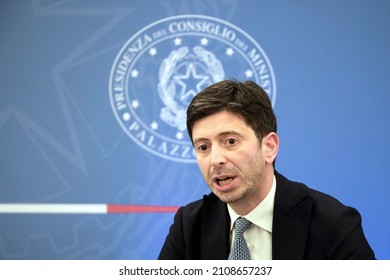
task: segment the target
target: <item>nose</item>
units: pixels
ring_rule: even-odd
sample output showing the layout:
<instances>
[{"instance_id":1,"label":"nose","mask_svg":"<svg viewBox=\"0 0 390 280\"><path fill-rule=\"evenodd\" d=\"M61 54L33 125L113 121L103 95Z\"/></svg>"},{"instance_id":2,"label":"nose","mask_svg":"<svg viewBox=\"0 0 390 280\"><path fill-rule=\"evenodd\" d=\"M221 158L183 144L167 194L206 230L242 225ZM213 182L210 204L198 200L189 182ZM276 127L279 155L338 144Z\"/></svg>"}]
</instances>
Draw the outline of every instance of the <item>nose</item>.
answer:
<instances>
[{"instance_id":1,"label":"nose","mask_svg":"<svg viewBox=\"0 0 390 280\"><path fill-rule=\"evenodd\" d=\"M210 162L211 166L218 166L222 165L226 163L226 159L224 153L223 148L218 146L219 145L213 145L211 151Z\"/></svg>"}]
</instances>

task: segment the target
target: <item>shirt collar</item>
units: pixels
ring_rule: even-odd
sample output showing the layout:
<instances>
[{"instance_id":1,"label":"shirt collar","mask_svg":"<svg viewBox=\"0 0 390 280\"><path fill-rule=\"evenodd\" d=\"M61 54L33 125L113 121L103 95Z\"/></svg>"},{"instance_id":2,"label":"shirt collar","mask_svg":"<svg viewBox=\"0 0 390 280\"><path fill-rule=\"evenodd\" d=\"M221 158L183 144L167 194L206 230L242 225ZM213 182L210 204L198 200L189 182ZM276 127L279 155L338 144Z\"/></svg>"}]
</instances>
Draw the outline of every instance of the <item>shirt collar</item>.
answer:
<instances>
[{"instance_id":1,"label":"shirt collar","mask_svg":"<svg viewBox=\"0 0 390 280\"><path fill-rule=\"evenodd\" d=\"M276 179L273 175L273 182L271 188L269 192L263 201L254 208L251 212L244 216L248 220L257 226L271 233L272 233L273 210L274 206L275 195L276 187ZM231 220L230 230L232 230L235 220L242 216L238 215L228 204L228 209Z\"/></svg>"}]
</instances>

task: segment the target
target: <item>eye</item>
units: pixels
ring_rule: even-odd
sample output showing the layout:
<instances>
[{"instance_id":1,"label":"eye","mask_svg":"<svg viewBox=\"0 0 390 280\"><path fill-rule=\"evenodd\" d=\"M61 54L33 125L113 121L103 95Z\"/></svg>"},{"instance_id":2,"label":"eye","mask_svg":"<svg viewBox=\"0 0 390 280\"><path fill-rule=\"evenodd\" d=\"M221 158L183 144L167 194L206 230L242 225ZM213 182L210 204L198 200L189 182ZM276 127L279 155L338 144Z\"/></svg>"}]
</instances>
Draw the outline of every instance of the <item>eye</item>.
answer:
<instances>
[{"instance_id":1,"label":"eye","mask_svg":"<svg viewBox=\"0 0 390 280\"><path fill-rule=\"evenodd\" d=\"M204 144L202 144L198 146L197 149L199 152L206 152L208 149L208 145Z\"/></svg>"},{"instance_id":2,"label":"eye","mask_svg":"<svg viewBox=\"0 0 390 280\"><path fill-rule=\"evenodd\" d=\"M236 144L237 142L237 140L233 138L229 138L224 142L230 146L232 146Z\"/></svg>"}]
</instances>

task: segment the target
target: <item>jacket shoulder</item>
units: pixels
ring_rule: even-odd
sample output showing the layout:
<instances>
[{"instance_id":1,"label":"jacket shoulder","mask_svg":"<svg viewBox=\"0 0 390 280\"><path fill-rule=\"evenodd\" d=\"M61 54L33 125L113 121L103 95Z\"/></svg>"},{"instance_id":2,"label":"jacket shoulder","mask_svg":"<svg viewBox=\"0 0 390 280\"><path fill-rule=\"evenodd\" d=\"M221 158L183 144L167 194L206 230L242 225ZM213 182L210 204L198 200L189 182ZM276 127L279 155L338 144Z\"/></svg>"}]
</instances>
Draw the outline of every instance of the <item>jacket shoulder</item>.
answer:
<instances>
[{"instance_id":1,"label":"jacket shoulder","mask_svg":"<svg viewBox=\"0 0 390 280\"><path fill-rule=\"evenodd\" d=\"M347 206L334 197L330 195L307 186L303 183L290 180L278 173L276 173L277 187L277 191L278 201L281 201L283 203L279 203L288 210L292 209L301 203L305 202L310 201L315 208L326 210L329 212L329 210L340 211Z\"/></svg>"},{"instance_id":2,"label":"jacket shoulder","mask_svg":"<svg viewBox=\"0 0 390 280\"><path fill-rule=\"evenodd\" d=\"M337 199L329 195L311 188L302 183L291 181L279 174L276 174L277 186L275 197L274 222L274 239L278 239L278 258L284 258L325 259L374 259L374 254L367 241L364 235L361 223L361 215L355 208L345 205ZM291 245L292 242L284 242L284 232L290 232L290 236L294 236L295 245ZM288 255L290 251L300 252L299 255L292 256ZM299 248L290 248L290 250L285 250L289 247L299 246Z\"/></svg>"}]
</instances>

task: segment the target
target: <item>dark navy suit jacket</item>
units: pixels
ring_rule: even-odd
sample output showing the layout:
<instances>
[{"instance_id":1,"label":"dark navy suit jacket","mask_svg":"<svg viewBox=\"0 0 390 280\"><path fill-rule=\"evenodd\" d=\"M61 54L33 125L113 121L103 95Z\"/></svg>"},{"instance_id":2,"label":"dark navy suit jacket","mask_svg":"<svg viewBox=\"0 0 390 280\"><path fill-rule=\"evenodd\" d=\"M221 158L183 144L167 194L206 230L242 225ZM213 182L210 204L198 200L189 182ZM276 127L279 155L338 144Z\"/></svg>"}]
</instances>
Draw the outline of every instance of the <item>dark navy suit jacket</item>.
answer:
<instances>
[{"instance_id":1,"label":"dark navy suit jacket","mask_svg":"<svg viewBox=\"0 0 390 280\"><path fill-rule=\"evenodd\" d=\"M275 171L276 181L277 182L273 218L272 241L272 259L292 260L311 259L319 260L330 259L375 259L374 253L366 239L361 224L361 216L355 209L344 205L334 198L328 195L309 188L303 184L290 181ZM230 251L229 240L230 218L226 204L212 193L199 200L180 208L176 214L168 235L157 259L193 259L220 260L227 259Z\"/></svg>"}]
</instances>

